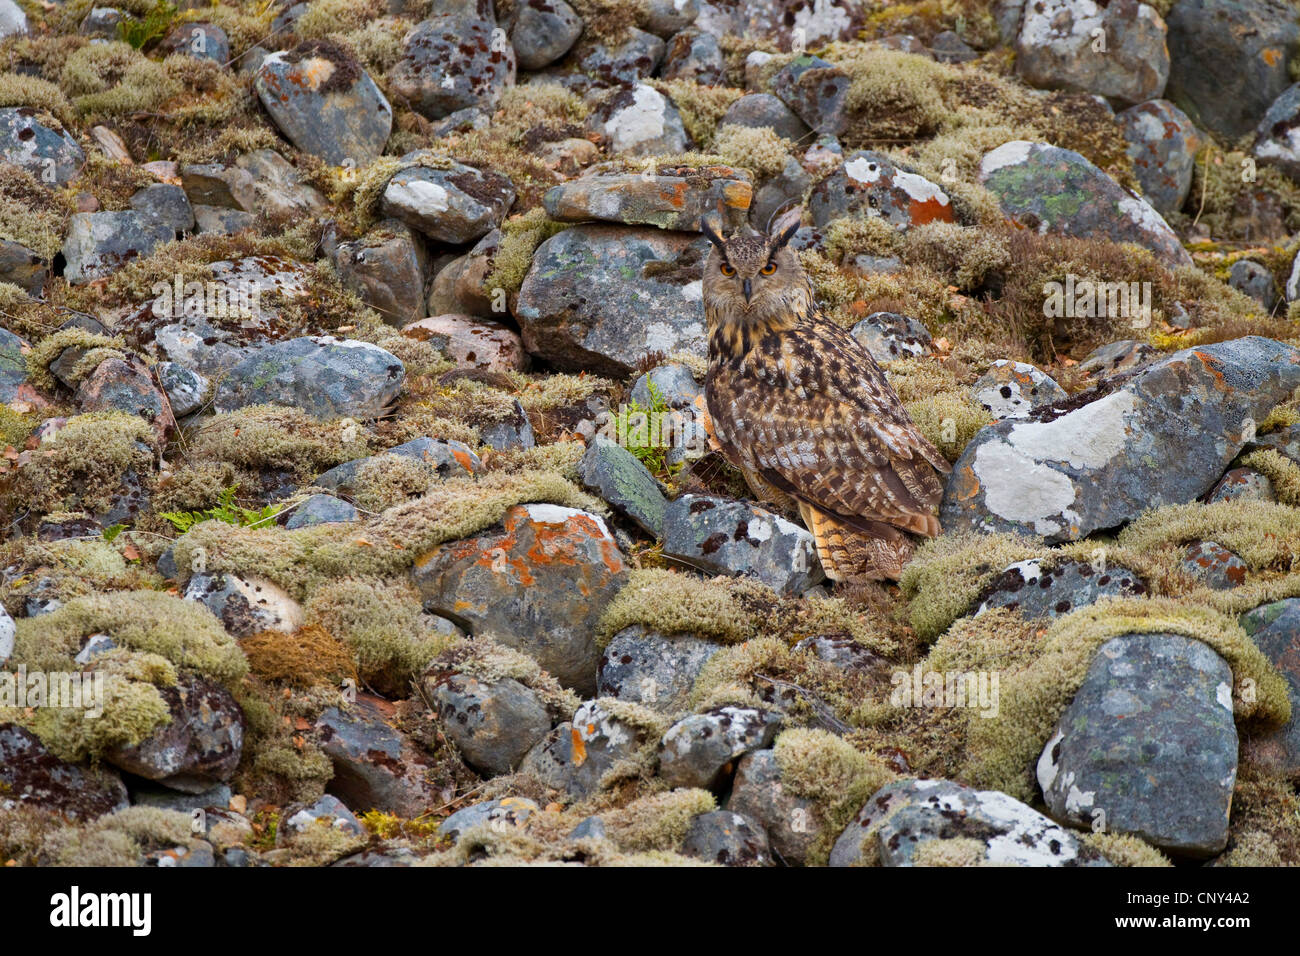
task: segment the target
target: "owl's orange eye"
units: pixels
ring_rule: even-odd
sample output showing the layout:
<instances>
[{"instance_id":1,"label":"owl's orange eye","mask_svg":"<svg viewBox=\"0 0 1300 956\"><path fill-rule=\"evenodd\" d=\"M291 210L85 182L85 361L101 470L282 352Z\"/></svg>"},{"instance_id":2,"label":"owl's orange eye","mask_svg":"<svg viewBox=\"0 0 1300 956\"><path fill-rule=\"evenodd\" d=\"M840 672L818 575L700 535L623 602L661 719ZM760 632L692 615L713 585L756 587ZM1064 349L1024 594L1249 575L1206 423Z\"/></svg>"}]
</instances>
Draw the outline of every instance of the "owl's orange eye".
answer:
<instances>
[{"instance_id":1,"label":"owl's orange eye","mask_svg":"<svg viewBox=\"0 0 1300 956\"><path fill-rule=\"evenodd\" d=\"M777 266L774 261L770 261L760 270L762 275L769 276L774 274L777 270Z\"/></svg>"},{"instance_id":2,"label":"owl's orange eye","mask_svg":"<svg viewBox=\"0 0 1300 956\"><path fill-rule=\"evenodd\" d=\"M735 269L729 265L724 263L720 267L721 274L725 277L731 277L735 275Z\"/></svg>"}]
</instances>

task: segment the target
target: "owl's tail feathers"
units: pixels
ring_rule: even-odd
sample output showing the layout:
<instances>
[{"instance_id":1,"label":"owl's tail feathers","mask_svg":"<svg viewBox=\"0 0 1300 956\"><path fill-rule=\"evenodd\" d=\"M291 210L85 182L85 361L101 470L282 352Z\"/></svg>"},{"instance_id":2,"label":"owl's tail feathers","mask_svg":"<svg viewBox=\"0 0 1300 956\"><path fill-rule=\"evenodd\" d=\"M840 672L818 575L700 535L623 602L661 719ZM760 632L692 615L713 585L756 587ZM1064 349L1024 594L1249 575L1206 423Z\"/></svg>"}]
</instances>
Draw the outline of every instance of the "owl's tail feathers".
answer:
<instances>
[{"instance_id":1,"label":"owl's tail feathers","mask_svg":"<svg viewBox=\"0 0 1300 956\"><path fill-rule=\"evenodd\" d=\"M915 544L908 535L891 525L880 522L871 522L868 528L850 525L826 513L800 502L800 511L805 524L814 536L819 558L829 580L855 584L886 580L898 580L915 550ZM931 536L938 533L937 520L933 531L917 529L919 533Z\"/></svg>"}]
</instances>

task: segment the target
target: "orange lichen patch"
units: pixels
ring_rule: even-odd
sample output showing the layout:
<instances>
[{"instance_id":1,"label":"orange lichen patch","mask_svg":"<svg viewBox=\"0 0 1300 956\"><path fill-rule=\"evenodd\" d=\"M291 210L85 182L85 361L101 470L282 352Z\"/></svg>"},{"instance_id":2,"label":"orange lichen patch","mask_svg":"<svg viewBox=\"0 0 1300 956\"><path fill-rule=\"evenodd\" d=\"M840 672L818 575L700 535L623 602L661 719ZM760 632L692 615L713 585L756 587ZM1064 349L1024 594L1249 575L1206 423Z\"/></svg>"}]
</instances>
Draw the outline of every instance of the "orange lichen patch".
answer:
<instances>
[{"instance_id":1,"label":"orange lichen patch","mask_svg":"<svg viewBox=\"0 0 1300 956\"><path fill-rule=\"evenodd\" d=\"M579 767L585 762L587 754L584 738L582 732L575 727L570 730L572 743L571 756L571 763L574 768ZM595 728L591 725L588 725L588 733L593 733Z\"/></svg>"},{"instance_id":2,"label":"orange lichen patch","mask_svg":"<svg viewBox=\"0 0 1300 956\"><path fill-rule=\"evenodd\" d=\"M319 625L308 625L291 634L278 631L265 631L246 637L239 642L253 674L266 681L289 684L298 687L325 685L338 686L344 679L357 677L355 665L351 654L344 644Z\"/></svg>"},{"instance_id":3,"label":"orange lichen patch","mask_svg":"<svg viewBox=\"0 0 1300 956\"><path fill-rule=\"evenodd\" d=\"M729 206L740 209L749 209L752 199L752 187L750 183L742 181L733 181L725 184L723 191L723 200Z\"/></svg>"},{"instance_id":4,"label":"orange lichen patch","mask_svg":"<svg viewBox=\"0 0 1300 956\"><path fill-rule=\"evenodd\" d=\"M473 473L478 469L469 453L465 450L457 449L453 447L450 452L457 462L469 473Z\"/></svg>"},{"instance_id":5,"label":"orange lichen patch","mask_svg":"<svg viewBox=\"0 0 1300 956\"><path fill-rule=\"evenodd\" d=\"M908 207L908 214L913 225L921 225L931 222L955 222L951 204L936 197L922 201L911 200Z\"/></svg>"},{"instance_id":6,"label":"orange lichen patch","mask_svg":"<svg viewBox=\"0 0 1300 956\"><path fill-rule=\"evenodd\" d=\"M1260 56L1269 67L1276 67L1278 63L1282 61L1282 50L1272 47L1267 47L1261 50Z\"/></svg>"}]
</instances>

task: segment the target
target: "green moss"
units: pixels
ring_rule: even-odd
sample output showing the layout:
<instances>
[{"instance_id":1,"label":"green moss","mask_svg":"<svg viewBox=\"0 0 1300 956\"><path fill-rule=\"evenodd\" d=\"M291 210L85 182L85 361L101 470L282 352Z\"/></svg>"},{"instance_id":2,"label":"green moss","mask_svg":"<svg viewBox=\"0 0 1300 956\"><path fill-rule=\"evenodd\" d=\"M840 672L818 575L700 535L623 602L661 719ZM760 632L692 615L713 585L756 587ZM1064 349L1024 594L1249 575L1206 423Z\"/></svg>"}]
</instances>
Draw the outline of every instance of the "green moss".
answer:
<instances>
[{"instance_id":1,"label":"green moss","mask_svg":"<svg viewBox=\"0 0 1300 956\"><path fill-rule=\"evenodd\" d=\"M69 102L57 85L42 78L14 72L0 73L0 107L25 107L46 111L63 124L71 124L72 112Z\"/></svg>"},{"instance_id":2,"label":"green moss","mask_svg":"<svg viewBox=\"0 0 1300 956\"><path fill-rule=\"evenodd\" d=\"M165 593L152 591L130 591L87 595L73 599L53 611L35 618L22 618L18 624L14 660L35 669L54 670L64 669L79 651L83 639L94 633L108 633L119 647L160 656L174 666L201 674L228 686L234 686L247 671L247 663L241 651L213 614L200 604Z\"/></svg>"},{"instance_id":3,"label":"green moss","mask_svg":"<svg viewBox=\"0 0 1300 956\"><path fill-rule=\"evenodd\" d=\"M145 853L186 845L193 838L190 816L183 812L147 807L131 807L105 816L85 826L69 826L49 835L42 846L41 859L46 865L88 867L116 867L141 865Z\"/></svg>"},{"instance_id":4,"label":"green moss","mask_svg":"<svg viewBox=\"0 0 1300 956\"><path fill-rule=\"evenodd\" d=\"M1251 468L1265 475L1271 483L1278 501L1289 506L1300 506L1300 467L1293 461L1274 450L1265 448L1257 450L1241 457L1239 464L1244 467Z\"/></svg>"},{"instance_id":5,"label":"green moss","mask_svg":"<svg viewBox=\"0 0 1300 956\"><path fill-rule=\"evenodd\" d=\"M405 694L411 681L417 679L434 659L451 645L453 638L436 630L432 619L423 613L419 594L406 580L359 577L344 577L325 584L315 591L305 609L308 622L319 625L350 648L360 675L368 684L399 694Z\"/></svg>"},{"instance_id":6,"label":"green moss","mask_svg":"<svg viewBox=\"0 0 1300 956\"><path fill-rule=\"evenodd\" d=\"M343 419L321 422L294 408L260 404L206 418L189 433L185 454L188 461L225 463L246 470L279 469L291 471L302 480L306 480L336 465L369 455L368 434L358 423Z\"/></svg>"},{"instance_id":7,"label":"green moss","mask_svg":"<svg viewBox=\"0 0 1300 956\"><path fill-rule=\"evenodd\" d=\"M489 289L501 288L512 294L518 291L529 269L534 252L542 242L568 227L548 219L543 209L537 208L522 215L512 217L501 224L502 238L492 264L492 270L483 284Z\"/></svg>"},{"instance_id":8,"label":"green moss","mask_svg":"<svg viewBox=\"0 0 1300 956\"><path fill-rule=\"evenodd\" d=\"M0 237L25 245L44 259L51 260L61 250L64 224L73 211L69 200L63 193L51 190L43 185L29 172L15 165L4 164L0 166Z\"/></svg>"},{"instance_id":9,"label":"green moss","mask_svg":"<svg viewBox=\"0 0 1300 956\"><path fill-rule=\"evenodd\" d=\"M127 43L118 40L85 46L68 57L60 83L65 93L78 113L89 120L112 117L127 113L153 111L184 90L182 82L161 63L149 59Z\"/></svg>"},{"instance_id":10,"label":"green moss","mask_svg":"<svg viewBox=\"0 0 1300 956\"><path fill-rule=\"evenodd\" d=\"M39 513L84 510L98 514L107 512L116 500L127 472L133 469L147 488L151 481L153 456L149 448L155 438L147 422L137 416L116 412L97 412L71 417L14 476L9 507L30 509Z\"/></svg>"},{"instance_id":11,"label":"green moss","mask_svg":"<svg viewBox=\"0 0 1300 956\"><path fill-rule=\"evenodd\" d=\"M987 847L983 841L967 837L928 840L917 846L912 864L919 867L972 867L985 865L987 861Z\"/></svg>"},{"instance_id":12,"label":"green moss","mask_svg":"<svg viewBox=\"0 0 1300 956\"><path fill-rule=\"evenodd\" d=\"M923 544L905 569L899 583L904 596L909 600L908 613L911 624L921 639L930 640L944 633L954 621L972 611L974 602L984 588L1010 564L1035 556L1041 547L1032 539L1010 534L981 534L968 532L947 534Z\"/></svg>"},{"instance_id":13,"label":"green moss","mask_svg":"<svg viewBox=\"0 0 1300 956\"><path fill-rule=\"evenodd\" d=\"M687 133L698 148L712 150L716 131L728 108L744 94L745 90L724 86L707 86L688 79L651 80L650 84L669 97L678 110Z\"/></svg>"},{"instance_id":14,"label":"green moss","mask_svg":"<svg viewBox=\"0 0 1300 956\"><path fill-rule=\"evenodd\" d=\"M1163 853L1135 836L1100 832L1091 832L1081 835L1085 846L1100 852L1115 865L1127 867L1169 867L1173 865Z\"/></svg>"},{"instance_id":15,"label":"green moss","mask_svg":"<svg viewBox=\"0 0 1300 956\"><path fill-rule=\"evenodd\" d=\"M622 808L602 814L601 818L606 826L608 838L624 852L679 851L694 817L718 809L713 794L701 789L680 789L664 793L653 794L634 800Z\"/></svg>"},{"instance_id":16,"label":"green moss","mask_svg":"<svg viewBox=\"0 0 1300 956\"><path fill-rule=\"evenodd\" d=\"M1205 607L1163 598L1106 601L1061 617L1049 628L1042 653L1033 664L1003 681L999 720L969 720L968 763L963 775L972 785L1000 790L1027 802L1033 795L1032 767L1087 672L1097 648L1111 638L1127 634L1173 633L1204 642L1221 655L1231 667L1237 689L1253 680L1254 694L1233 694L1237 721L1276 726L1290 718L1290 704L1285 681L1244 633L1235 618Z\"/></svg>"},{"instance_id":17,"label":"green moss","mask_svg":"<svg viewBox=\"0 0 1300 956\"><path fill-rule=\"evenodd\" d=\"M77 348L87 351L86 359L95 356L101 361L110 358L125 358L125 346L121 338L91 332L75 327L57 332L40 341L27 356L28 376L33 384L46 391L53 390L58 385L49 367L68 348ZM98 365L98 360L93 367L81 360L73 369L71 387L75 386Z\"/></svg>"},{"instance_id":18,"label":"green moss","mask_svg":"<svg viewBox=\"0 0 1300 956\"><path fill-rule=\"evenodd\" d=\"M826 731L796 728L782 732L774 743L774 755L783 787L794 795L812 802L812 812L819 824L819 835L805 861L810 865L824 864L835 840L856 813L874 793L898 776L882 758L860 752L846 741Z\"/></svg>"},{"instance_id":19,"label":"green moss","mask_svg":"<svg viewBox=\"0 0 1300 956\"><path fill-rule=\"evenodd\" d=\"M552 471L525 470L518 473L490 472L477 478L452 478L439 483L420 499L394 507L362 525L323 525L293 530L232 527L216 521L198 525L176 543L176 558L179 568L189 568L196 548L203 548L208 569L267 577L301 601L330 580L350 575L385 577L404 572L422 555L438 545L473 535L499 522L510 506L526 502L553 503L604 514L605 506Z\"/></svg>"}]
</instances>

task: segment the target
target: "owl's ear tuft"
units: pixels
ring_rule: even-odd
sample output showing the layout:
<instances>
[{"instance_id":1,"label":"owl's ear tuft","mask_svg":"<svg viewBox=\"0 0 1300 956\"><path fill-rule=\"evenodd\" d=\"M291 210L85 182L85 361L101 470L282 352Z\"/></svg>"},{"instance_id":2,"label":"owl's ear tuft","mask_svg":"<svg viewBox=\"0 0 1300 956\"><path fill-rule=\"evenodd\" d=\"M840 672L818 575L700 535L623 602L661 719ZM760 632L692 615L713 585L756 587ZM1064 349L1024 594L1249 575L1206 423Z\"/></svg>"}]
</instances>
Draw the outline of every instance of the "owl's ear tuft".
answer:
<instances>
[{"instance_id":1,"label":"owl's ear tuft","mask_svg":"<svg viewBox=\"0 0 1300 956\"><path fill-rule=\"evenodd\" d=\"M723 222L721 214L716 211L710 211L701 218L701 231L717 249L720 254L726 259L725 241L721 233Z\"/></svg>"},{"instance_id":2,"label":"owl's ear tuft","mask_svg":"<svg viewBox=\"0 0 1300 956\"><path fill-rule=\"evenodd\" d=\"M775 252L785 246L793 237L801 225L802 209L797 203L777 210L769 222L768 229L768 235L771 252Z\"/></svg>"}]
</instances>

